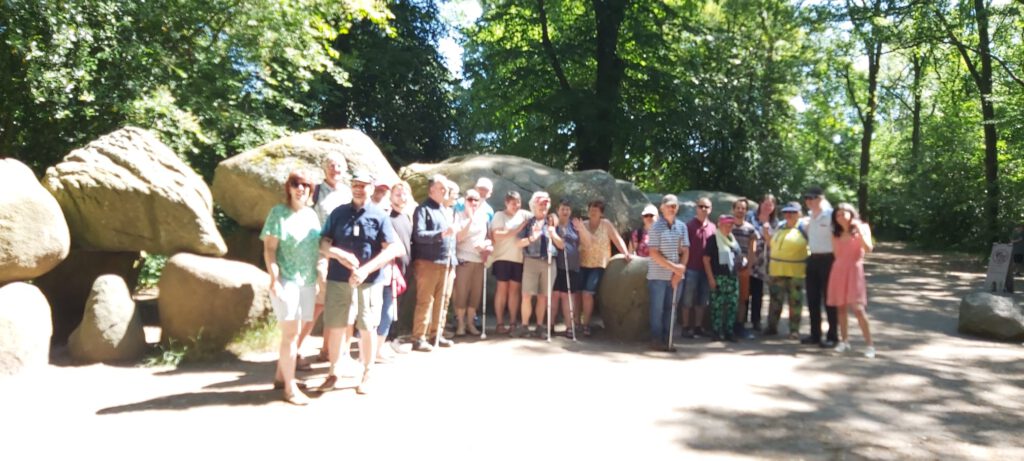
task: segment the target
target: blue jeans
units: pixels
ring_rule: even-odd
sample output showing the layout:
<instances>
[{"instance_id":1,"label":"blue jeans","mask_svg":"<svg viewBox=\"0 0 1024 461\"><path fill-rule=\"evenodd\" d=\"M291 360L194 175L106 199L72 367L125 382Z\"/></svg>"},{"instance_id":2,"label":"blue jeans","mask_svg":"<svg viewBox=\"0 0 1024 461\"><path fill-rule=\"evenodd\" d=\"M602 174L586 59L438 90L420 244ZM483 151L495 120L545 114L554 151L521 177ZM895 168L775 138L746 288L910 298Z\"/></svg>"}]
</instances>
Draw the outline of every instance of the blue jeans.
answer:
<instances>
[{"instance_id":1,"label":"blue jeans","mask_svg":"<svg viewBox=\"0 0 1024 461\"><path fill-rule=\"evenodd\" d=\"M396 312L394 305L397 301L393 295L391 283L386 283L383 289L383 306L381 310L381 317L380 322L377 328L377 332L378 336L386 336L389 334L391 326L395 319L394 315Z\"/></svg>"},{"instance_id":2,"label":"blue jeans","mask_svg":"<svg viewBox=\"0 0 1024 461\"><path fill-rule=\"evenodd\" d=\"M672 305L672 296L675 295L677 302L679 298L681 290L673 290L670 281L664 280L648 280L650 311L650 318L651 338L658 341L667 342L669 337L669 329L671 325Z\"/></svg>"}]
</instances>

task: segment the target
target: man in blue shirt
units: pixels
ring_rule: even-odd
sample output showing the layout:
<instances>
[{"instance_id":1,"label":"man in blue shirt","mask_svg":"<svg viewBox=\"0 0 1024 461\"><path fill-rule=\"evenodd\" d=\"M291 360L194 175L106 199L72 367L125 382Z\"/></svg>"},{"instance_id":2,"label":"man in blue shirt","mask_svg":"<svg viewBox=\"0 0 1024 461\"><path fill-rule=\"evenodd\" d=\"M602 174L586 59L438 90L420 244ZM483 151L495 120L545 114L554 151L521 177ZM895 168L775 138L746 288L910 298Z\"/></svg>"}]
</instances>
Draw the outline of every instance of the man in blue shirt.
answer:
<instances>
[{"instance_id":1,"label":"man in blue shirt","mask_svg":"<svg viewBox=\"0 0 1024 461\"><path fill-rule=\"evenodd\" d=\"M383 301L383 278L379 269L404 254L405 250L393 228L390 218L380 209L367 202L373 180L367 173L354 173L350 181L352 201L333 209L321 232L320 252L329 260L324 317L324 324L329 340L328 346L330 367L328 377L320 387L322 391L334 389L337 381L335 370L342 344L347 345L356 324L360 332L360 358L364 367L364 374L356 393L364 394L368 392L371 367L376 357L377 337L375 330L380 320Z\"/></svg>"}]
</instances>

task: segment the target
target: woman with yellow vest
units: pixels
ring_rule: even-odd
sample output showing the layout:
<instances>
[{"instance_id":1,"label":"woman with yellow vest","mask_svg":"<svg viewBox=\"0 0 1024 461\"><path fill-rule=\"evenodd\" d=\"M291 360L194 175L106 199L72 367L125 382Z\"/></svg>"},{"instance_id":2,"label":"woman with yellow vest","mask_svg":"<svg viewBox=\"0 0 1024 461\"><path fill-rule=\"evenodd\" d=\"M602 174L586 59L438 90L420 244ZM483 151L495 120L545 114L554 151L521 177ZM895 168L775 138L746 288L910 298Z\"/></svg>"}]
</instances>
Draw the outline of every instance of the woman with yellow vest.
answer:
<instances>
[{"instance_id":1,"label":"woman with yellow vest","mask_svg":"<svg viewBox=\"0 0 1024 461\"><path fill-rule=\"evenodd\" d=\"M786 222L771 236L769 264L768 270L770 278L770 299L768 325L764 333L766 335L776 335L783 303L788 296L789 310L789 338L799 339L799 327L801 319L806 262L808 255L808 238L800 220L802 207L796 202L790 202L781 209Z\"/></svg>"}]
</instances>

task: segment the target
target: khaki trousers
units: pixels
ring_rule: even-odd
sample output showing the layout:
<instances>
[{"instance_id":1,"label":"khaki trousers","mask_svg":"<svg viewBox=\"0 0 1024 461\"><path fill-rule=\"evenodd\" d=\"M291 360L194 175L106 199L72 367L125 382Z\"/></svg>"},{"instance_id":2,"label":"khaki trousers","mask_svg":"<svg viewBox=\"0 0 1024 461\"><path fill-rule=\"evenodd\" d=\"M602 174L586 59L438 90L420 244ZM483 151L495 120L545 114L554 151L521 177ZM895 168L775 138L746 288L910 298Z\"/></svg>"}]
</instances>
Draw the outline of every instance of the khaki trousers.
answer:
<instances>
[{"instance_id":1,"label":"khaki trousers","mask_svg":"<svg viewBox=\"0 0 1024 461\"><path fill-rule=\"evenodd\" d=\"M431 338L435 338L439 327L443 332L444 325L442 315L446 314L446 308L452 295L452 285L455 278L455 271L453 266L449 272L447 280L445 280L446 266L423 260L413 260L416 283L416 303L414 313L412 339L415 340Z\"/></svg>"}]
</instances>

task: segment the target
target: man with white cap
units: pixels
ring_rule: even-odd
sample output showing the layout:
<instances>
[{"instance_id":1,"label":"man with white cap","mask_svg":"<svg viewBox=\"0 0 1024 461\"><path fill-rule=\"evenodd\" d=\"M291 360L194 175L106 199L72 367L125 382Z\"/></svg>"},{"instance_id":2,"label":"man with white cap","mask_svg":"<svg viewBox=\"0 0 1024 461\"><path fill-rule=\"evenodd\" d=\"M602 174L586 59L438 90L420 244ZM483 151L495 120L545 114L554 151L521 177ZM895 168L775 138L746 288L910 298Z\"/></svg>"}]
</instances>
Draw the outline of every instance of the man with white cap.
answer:
<instances>
[{"instance_id":1,"label":"man with white cap","mask_svg":"<svg viewBox=\"0 0 1024 461\"><path fill-rule=\"evenodd\" d=\"M671 193L661 199L661 218L651 226L649 237L650 258L648 262L647 280L649 293L650 311L651 347L657 350L665 350L670 342L669 336L674 315L672 309L678 301L681 291L677 288L686 273L690 242L686 224L677 218L679 205L678 198Z\"/></svg>"},{"instance_id":2,"label":"man with white cap","mask_svg":"<svg viewBox=\"0 0 1024 461\"><path fill-rule=\"evenodd\" d=\"M383 274L381 268L404 254L405 249L399 240L388 215L378 208L368 205L368 189L374 181L369 174L360 172L353 175L351 182L352 201L336 208L331 213L321 232L320 254L330 259L324 315L324 328L329 331L329 355L330 367L327 379L320 387L321 391L334 389L337 381L335 370L339 355L348 353L347 345L354 325L359 329L360 358L365 369L357 393L364 394L368 392L371 369L376 357L376 328L380 320L383 301Z\"/></svg>"}]
</instances>

